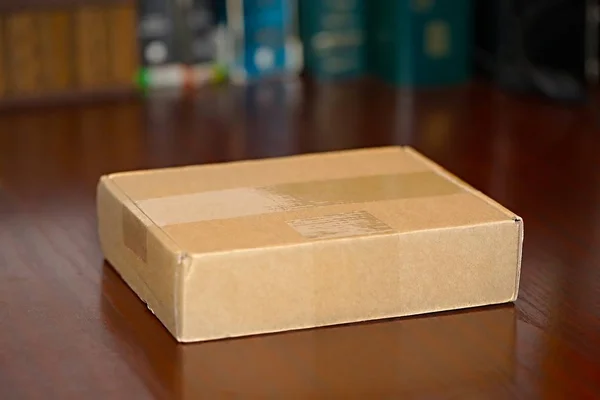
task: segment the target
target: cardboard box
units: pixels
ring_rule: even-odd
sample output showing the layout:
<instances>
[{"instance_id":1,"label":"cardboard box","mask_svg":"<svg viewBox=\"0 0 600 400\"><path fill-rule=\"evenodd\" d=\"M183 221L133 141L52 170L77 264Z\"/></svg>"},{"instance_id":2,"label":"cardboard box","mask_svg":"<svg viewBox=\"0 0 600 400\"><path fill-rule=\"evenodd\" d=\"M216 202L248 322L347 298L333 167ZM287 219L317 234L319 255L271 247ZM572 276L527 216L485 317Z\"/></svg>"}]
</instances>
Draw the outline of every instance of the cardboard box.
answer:
<instances>
[{"instance_id":1,"label":"cardboard box","mask_svg":"<svg viewBox=\"0 0 600 400\"><path fill-rule=\"evenodd\" d=\"M509 302L517 299L524 225L520 218L410 148L394 147L325 153L272 159L113 174L101 178L98 189L98 213L100 238L105 257L179 342L209 340L419 314Z\"/></svg>"}]
</instances>

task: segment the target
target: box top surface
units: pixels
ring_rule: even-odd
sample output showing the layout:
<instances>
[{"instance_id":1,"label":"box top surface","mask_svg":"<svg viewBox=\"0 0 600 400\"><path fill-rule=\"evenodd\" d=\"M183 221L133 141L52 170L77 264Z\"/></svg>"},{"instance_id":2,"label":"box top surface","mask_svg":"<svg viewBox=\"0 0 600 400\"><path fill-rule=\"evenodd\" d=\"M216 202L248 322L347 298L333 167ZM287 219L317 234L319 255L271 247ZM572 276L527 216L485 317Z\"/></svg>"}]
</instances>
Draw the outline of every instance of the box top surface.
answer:
<instances>
[{"instance_id":1,"label":"box top surface","mask_svg":"<svg viewBox=\"0 0 600 400\"><path fill-rule=\"evenodd\" d=\"M412 149L403 147L386 147L217 164L120 173L106 176L151 220L188 253L204 253L312 243L316 241L407 233L417 231L493 223L518 219L514 214L470 187Z\"/></svg>"}]
</instances>

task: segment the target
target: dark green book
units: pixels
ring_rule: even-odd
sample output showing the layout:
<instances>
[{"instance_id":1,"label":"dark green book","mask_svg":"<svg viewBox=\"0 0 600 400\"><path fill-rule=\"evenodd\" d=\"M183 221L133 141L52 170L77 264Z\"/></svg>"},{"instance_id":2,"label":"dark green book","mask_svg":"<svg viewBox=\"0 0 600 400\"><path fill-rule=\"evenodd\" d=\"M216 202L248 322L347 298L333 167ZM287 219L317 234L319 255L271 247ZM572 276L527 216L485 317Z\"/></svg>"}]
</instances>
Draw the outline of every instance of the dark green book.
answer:
<instances>
[{"instance_id":1,"label":"dark green book","mask_svg":"<svg viewBox=\"0 0 600 400\"><path fill-rule=\"evenodd\" d=\"M365 0L301 0L300 4L300 32L304 47L305 66L309 74L319 79L339 79L357 77L366 72L366 29Z\"/></svg>"},{"instance_id":2,"label":"dark green book","mask_svg":"<svg viewBox=\"0 0 600 400\"><path fill-rule=\"evenodd\" d=\"M469 79L471 74L472 22L471 0L369 0L368 19L369 41L368 62L370 73L384 80L400 86L438 86L461 83Z\"/></svg>"}]
</instances>

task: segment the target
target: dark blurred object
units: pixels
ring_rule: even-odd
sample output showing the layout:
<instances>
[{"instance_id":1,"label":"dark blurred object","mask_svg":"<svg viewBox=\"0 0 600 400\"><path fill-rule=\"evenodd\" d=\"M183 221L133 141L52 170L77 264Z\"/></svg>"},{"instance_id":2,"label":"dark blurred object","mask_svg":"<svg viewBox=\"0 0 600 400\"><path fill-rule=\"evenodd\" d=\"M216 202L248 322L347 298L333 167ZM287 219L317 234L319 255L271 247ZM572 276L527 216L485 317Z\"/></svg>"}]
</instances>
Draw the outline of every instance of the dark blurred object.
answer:
<instances>
[{"instance_id":1,"label":"dark blurred object","mask_svg":"<svg viewBox=\"0 0 600 400\"><path fill-rule=\"evenodd\" d=\"M502 87L513 91L538 94L555 100L568 101L582 101L586 99L585 87L587 82L585 69L586 57L586 0L475 0L475 61L476 69L495 81Z\"/></svg>"},{"instance_id":2,"label":"dark blurred object","mask_svg":"<svg viewBox=\"0 0 600 400\"><path fill-rule=\"evenodd\" d=\"M600 28L600 0L585 0L586 2L586 56L585 69L586 73L587 83L591 85L597 85L600 81L600 65L599 61L600 49L599 42L600 38L599 34Z\"/></svg>"},{"instance_id":3,"label":"dark blurred object","mask_svg":"<svg viewBox=\"0 0 600 400\"><path fill-rule=\"evenodd\" d=\"M472 45L472 0L369 0L368 5L369 69L371 74L386 82L403 87L439 87L464 83L470 79L472 66L470 60Z\"/></svg>"},{"instance_id":4,"label":"dark blurred object","mask_svg":"<svg viewBox=\"0 0 600 400\"><path fill-rule=\"evenodd\" d=\"M368 2L362 0L351 2L331 2L320 0L301 0L299 4L300 20L300 32L303 43L304 56L306 69L312 76L321 81L344 80L360 77L365 73L366 67L367 36L366 27L366 7Z\"/></svg>"}]
</instances>

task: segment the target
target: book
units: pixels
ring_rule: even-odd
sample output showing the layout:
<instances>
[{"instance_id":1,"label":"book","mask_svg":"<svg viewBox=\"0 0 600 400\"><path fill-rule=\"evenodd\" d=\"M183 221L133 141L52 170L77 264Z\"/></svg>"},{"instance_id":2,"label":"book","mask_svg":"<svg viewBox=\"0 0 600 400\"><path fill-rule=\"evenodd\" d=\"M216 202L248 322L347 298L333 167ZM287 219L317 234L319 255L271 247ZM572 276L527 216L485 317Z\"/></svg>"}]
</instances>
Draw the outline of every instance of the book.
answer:
<instances>
[{"instance_id":1,"label":"book","mask_svg":"<svg viewBox=\"0 0 600 400\"><path fill-rule=\"evenodd\" d=\"M139 46L140 68L136 76L137 84L142 90L177 87L186 85L188 73L184 65L185 57L182 30L182 21L183 17L180 3L172 0L145 0L138 3L137 11L138 33L137 37Z\"/></svg>"},{"instance_id":2,"label":"book","mask_svg":"<svg viewBox=\"0 0 600 400\"><path fill-rule=\"evenodd\" d=\"M6 82L5 57L5 53L6 49L4 37L4 18L0 15L0 98L4 97L6 93Z\"/></svg>"},{"instance_id":3,"label":"book","mask_svg":"<svg viewBox=\"0 0 600 400\"><path fill-rule=\"evenodd\" d=\"M75 15L75 30L74 34L75 44L75 53L76 79L78 87L82 89L93 89L105 87L109 84L110 80L109 43L109 31L107 14L104 8L96 6L85 6L76 10Z\"/></svg>"},{"instance_id":4,"label":"book","mask_svg":"<svg viewBox=\"0 0 600 400\"><path fill-rule=\"evenodd\" d=\"M471 0L371 0L368 12L371 50L369 57L369 69L375 75L384 80L400 86L436 86L462 83L470 77L471 71L470 48L472 33Z\"/></svg>"},{"instance_id":5,"label":"book","mask_svg":"<svg viewBox=\"0 0 600 400\"><path fill-rule=\"evenodd\" d=\"M592 85L598 85L600 78L600 63L599 58L600 46L599 42L600 12L600 5L598 0L586 0L586 50L585 73L587 82Z\"/></svg>"},{"instance_id":6,"label":"book","mask_svg":"<svg viewBox=\"0 0 600 400\"><path fill-rule=\"evenodd\" d=\"M300 33L304 46L304 57L306 70L317 79L342 79L360 76L365 73L366 43L366 27L365 4L364 0L301 0L300 5Z\"/></svg>"},{"instance_id":7,"label":"book","mask_svg":"<svg viewBox=\"0 0 600 400\"><path fill-rule=\"evenodd\" d=\"M223 59L222 50L225 45L224 41L224 37L222 33L223 27L219 20L219 10L218 3L224 4L223 0L191 0L182 4L185 26L185 46L187 53L185 63L190 66L190 73L194 76L190 79L198 85L204 82L211 82L223 80L225 73L224 66L222 65Z\"/></svg>"},{"instance_id":8,"label":"book","mask_svg":"<svg viewBox=\"0 0 600 400\"><path fill-rule=\"evenodd\" d=\"M139 50L141 62L143 66L153 66L166 65L179 62L181 58L178 53L174 20L175 10L174 2L167 0L146 0L139 2L137 9Z\"/></svg>"},{"instance_id":9,"label":"book","mask_svg":"<svg viewBox=\"0 0 600 400\"><path fill-rule=\"evenodd\" d=\"M277 76L295 76L300 73L303 63L302 46L300 40L298 26L298 8L296 0L227 0L226 6L227 18L227 37L229 54L227 56L229 75L233 83L239 83Z\"/></svg>"},{"instance_id":10,"label":"book","mask_svg":"<svg viewBox=\"0 0 600 400\"><path fill-rule=\"evenodd\" d=\"M8 15L5 21L5 42L7 50L6 55L6 74L7 78L6 83L11 96L28 96L41 92L41 82L42 68L39 61L40 47L40 42L36 24L36 14L28 12L19 12Z\"/></svg>"},{"instance_id":11,"label":"book","mask_svg":"<svg viewBox=\"0 0 600 400\"><path fill-rule=\"evenodd\" d=\"M44 92L58 92L71 88L74 84L73 57L73 49L71 45L72 36L72 16L70 12L66 10L61 10L57 11L47 11L41 12L38 16L38 24L39 28L38 32L40 43L40 58L39 62L42 66L41 73L41 85Z\"/></svg>"},{"instance_id":12,"label":"book","mask_svg":"<svg viewBox=\"0 0 600 400\"><path fill-rule=\"evenodd\" d=\"M215 61L216 53L216 42L217 18L216 9L212 0L192 0L182 4L185 18L186 50L187 50L186 63L194 65L201 64L206 64L211 65Z\"/></svg>"},{"instance_id":13,"label":"book","mask_svg":"<svg viewBox=\"0 0 600 400\"><path fill-rule=\"evenodd\" d=\"M119 5L112 6L107 9L108 18L109 50L110 61L109 66L109 79L111 84L127 86L133 84L139 65L139 61L137 43L137 18L135 6L131 5Z\"/></svg>"},{"instance_id":14,"label":"book","mask_svg":"<svg viewBox=\"0 0 600 400\"><path fill-rule=\"evenodd\" d=\"M142 68L138 74L138 85L144 89L173 88L196 88L210 82L223 81L226 75L224 23L224 2L220 0L180 0L176 1L152 0L141 4L139 11L140 32L139 37L142 49Z\"/></svg>"}]
</instances>

